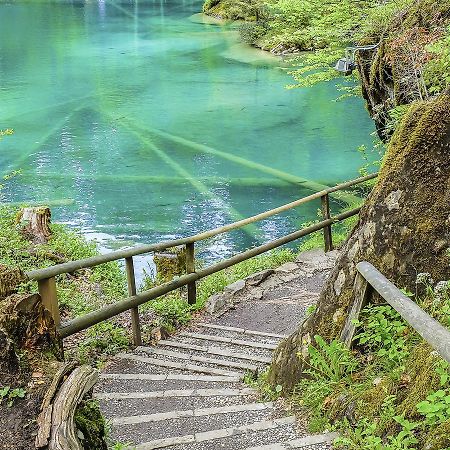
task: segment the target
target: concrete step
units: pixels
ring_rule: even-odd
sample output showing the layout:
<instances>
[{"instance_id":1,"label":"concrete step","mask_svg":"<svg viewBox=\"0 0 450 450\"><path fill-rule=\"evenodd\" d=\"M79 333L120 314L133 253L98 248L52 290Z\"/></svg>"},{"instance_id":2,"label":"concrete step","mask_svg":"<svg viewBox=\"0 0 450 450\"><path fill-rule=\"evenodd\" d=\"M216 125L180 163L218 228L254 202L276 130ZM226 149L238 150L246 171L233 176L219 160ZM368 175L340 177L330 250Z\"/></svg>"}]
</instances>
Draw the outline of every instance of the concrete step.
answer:
<instances>
[{"instance_id":1,"label":"concrete step","mask_svg":"<svg viewBox=\"0 0 450 450\"><path fill-rule=\"evenodd\" d=\"M312 450L317 448L319 450L326 448L332 449L331 445L329 446L324 446L320 444L330 444L338 437L338 433L325 433L323 434L307 436L301 438L288 441L276 444L260 445L249 447L244 450L284 450L302 448L304 449L307 448Z\"/></svg>"},{"instance_id":2,"label":"concrete step","mask_svg":"<svg viewBox=\"0 0 450 450\"><path fill-rule=\"evenodd\" d=\"M94 398L101 400L116 400L139 399L173 398L192 397L239 397L251 395L256 395L258 391L252 388L234 389L225 389L178 389L161 391L127 392L98 392L94 393Z\"/></svg>"},{"instance_id":3,"label":"concrete step","mask_svg":"<svg viewBox=\"0 0 450 450\"><path fill-rule=\"evenodd\" d=\"M205 431L198 431L197 427L191 429L197 432L184 434L148 441L135 446L136 450L149 450L162 448L166 448L179 450L183 449L216 449L223 448L228 450L243 448L241 443L245 444L248 440L241 437L247 437L253 433L272 431L285 426L293 425L295 421L295 417L285 417L276 419L258 420L242 424L231 425L220 428L216 428ZM271 434L265 434L266 439ZM253 442L255 442L255 436L252 436ZM232 415L227 417L233 417Z\"/></svg>"},{"instance_id":4,"label":"concrete step","mask_svg":"<svg viewBox=\"0 0 450 450\"><path fill-rule=\"evenodd\" d=\"M230 358L214 358L205 356L201 356L189 350L181 351L176 351L168 350L156 347L146 347L140 346L135 349L135 352L145 353L155 357L163 358L167 360L172 360L176 361L183 360L209 365L213 367L224 367L232 369L230 370L237 369L253 371L258 371L258 366L247 362L237 361Z\"/></svg>"},{"instance_id":5,"label":"concrete step","mask_svg":"<svg viewBox=\"0 0 450 450\"><path fill-rule=\"evenodd\" d=\"M193 409L183 409L164 412L160 412L152 414L125 416L114 417L112 420L112 424L117 426L145 423L150 423L170 420L170 421L183 418L222 415L236 414L242 412L257 411L261 411L274 408L272 403L248 403L246 404L242 404ZM168 432L166 428L164 432Z\"/></svg>"},{"instance_id":6,"label":"concrete step","mask_svg":"<svg viewBox=\"0 0 450 450\"><path fill-rule=\"evenodd\" d=\"M201 341L206 341L210 343L217 342L229 344L230 346L248 347L269 350L275 350L278 344L274 343L270 343L247 340L232 338L234 337L227 337L204 333L182 332L178 336L194 339Z\"/></svg>"},{"instance_id":7,"label":"concrete step","mask_svg":"<svg viewBox=\"0 0 450 450\"><path fill-rule=\"evenodd\" d=\"M138 374L118 374L110 373L108 374L101 374L99 381L95 387L95 393L111 393L144 392L160 391L161 392L172 390L226 389L241 390L247 387L238 382L238 378L202 375L178 375L175 377L184 377L179 379L175 378L166 379L164 375Z\"/></svg>"},{"instance_id":8,"label":"concrete step","mask_svg":"<svg viewBox=\"0 0 450 450\"><path fill-rule=\"evenodd\" d=\"M192 352L192 354L207 354L217 356L223 356L235 360L243 360L261 364L270 364L271 360L271 356L262 356L255 354L239 352L238 351L212 345L199 345L182 342L175 340L162 340L157 344L160 346L178 349L188 350Z\"/></svg>"},{"instance_id":9,"label":"concrete step","mask_svg":"<svg viewBox=\"0 0 450 450\"><path fill-rule=\"evenodd\" d=\"M120 395L122 393L111 393L116 395L110 396L107 394L96 393L95 397L99 400L102 409L106 412L109 419L125 416L146 415L160 413L170 413L174 411L192 410L222 407L246 407L246 405L257 402L257 396L250 394L240 396L236 395L210 395L176 396L156 397L148 396L149 393L131 393L135 394L129 397Z\"/></svg>"},{"instance_id":10,"label":"concrete step","mask_svg":"<svg viewBox=\"0 0 450 450\"><path fill-rule=\"evenodd\" d=\"M269 333L241 328L221 325L210 323L197 323L196 325L201 328L216 330L239 334L242 335L257 336L259 337L280 340L284 339L288 337L288 335Z\"/></svg>"},{"instance_id":11,"label":"concrete step","mask_svg":"<svg viewBox=\"0 0 450 450\"><path fill-rule=\"evenodd\" d=\"M240 345L238 344L220 340L211 340L207 337L203 339L198 339L195 335L201 334L196 332L193 336L181 333L174 336L169 341L187 345L191 345L204 348L212 348L225 354L230 352L235 354L246 355L249 359L247 360L243 358L241 359L245 361L249 361L255 365L257 361L253 361L249 358L263 358L271 361L273 350L271 349L246 346ZM266 365L267 365L271 362L267 363L260 363ZM218 354L213 356L219 356Z\"/></svg>"},{"instance_id":12,"label":"concrete step","mask_svg":"<svg viewBox=\"0 0 450 450\"><path fill-rule=\"evenodd\" d=\"M170 361L166 359L150 358L128 353L120 353L115 356L116 359L123 359L139 363L147 364L152 368L157 367L166 369L171 371L176 369L182 372L192 372L213 375L217 375L233 377L243 377L244 372L229 371L208 366L205 365L191 364L184 361L180 362Z\"/></svg>"}]
</instances>

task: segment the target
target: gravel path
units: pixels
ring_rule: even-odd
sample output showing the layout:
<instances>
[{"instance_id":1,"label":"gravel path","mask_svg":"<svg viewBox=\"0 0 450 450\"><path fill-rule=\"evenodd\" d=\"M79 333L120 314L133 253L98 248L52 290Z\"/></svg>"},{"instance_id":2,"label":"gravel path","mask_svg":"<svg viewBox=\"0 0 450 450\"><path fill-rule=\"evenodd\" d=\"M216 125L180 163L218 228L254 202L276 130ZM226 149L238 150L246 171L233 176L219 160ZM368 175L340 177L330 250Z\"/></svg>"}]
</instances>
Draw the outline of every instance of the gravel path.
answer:
<instances>
[{"instance_id":1,"label":"gravel path","mask_svg":"<svg viewBox=\"0 0 450 450\"><path fill-rule=\"evenodd\" d=\"M244 374L261 372L269 363L273 350L283 338L296 329L305 314L307 308L315 303L328 272L333 265L336 255L315 251L302 254L295 262L285 264L277 269L261 272L231 285L210 299L207 306L209 312L186 329L156 346L139 347L132 352L115 356L104 370L94 393L99 400L102 411L112 424L112 438L126 444L128 449L145 450L161 448L177 450L212 450L216 449L243 450L281 450L295 448L314 450L330 449L333 436L329 434L310 436L302 426L280 406L282 402L260 403L256 392L243 383Z\"/></svg>"}]
</instances>

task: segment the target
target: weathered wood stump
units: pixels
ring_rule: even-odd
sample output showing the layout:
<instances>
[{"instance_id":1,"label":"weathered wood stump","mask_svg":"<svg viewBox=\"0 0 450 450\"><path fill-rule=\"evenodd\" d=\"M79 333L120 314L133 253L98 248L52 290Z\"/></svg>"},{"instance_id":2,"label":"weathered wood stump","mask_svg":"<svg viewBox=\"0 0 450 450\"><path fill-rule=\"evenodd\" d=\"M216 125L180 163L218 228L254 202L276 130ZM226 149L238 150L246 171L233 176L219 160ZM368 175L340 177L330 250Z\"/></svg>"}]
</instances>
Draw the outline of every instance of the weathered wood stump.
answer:
<instances>
[{"instance_id":1,"label":"weathered wood stump","mask_svg":"<svg viewBox=\"0 0 450 450\"><path fill-rule=\"evenodd\" d=\"M38 419L39 429L35 444L36 448L41 448L45 447L49 450L83 450L84 446L80 443L79 434L74 421L74 416L77 408L85 396L92 388L96 382L98 377L98 371L87 365L75 368L73 363L68 363L63 365L55 375L53 381L48 390L42 404L41 413ZM70 373L70 374L64 382L64 378Z\"/></svg>"},{"instance_id":2,"label":"weathered wood stump","mask_svg":"<svg viewBox=\"0 0 450 450\"><path fill-rule=\"evenodd\" d=\"M47 207L33 207L22 209L18 216L18 222L24 225L21 231L25 238L36 244L43 244L47 243L51 235L50 225L51 213L50 209Z\"/></svg>"}]
</instances>

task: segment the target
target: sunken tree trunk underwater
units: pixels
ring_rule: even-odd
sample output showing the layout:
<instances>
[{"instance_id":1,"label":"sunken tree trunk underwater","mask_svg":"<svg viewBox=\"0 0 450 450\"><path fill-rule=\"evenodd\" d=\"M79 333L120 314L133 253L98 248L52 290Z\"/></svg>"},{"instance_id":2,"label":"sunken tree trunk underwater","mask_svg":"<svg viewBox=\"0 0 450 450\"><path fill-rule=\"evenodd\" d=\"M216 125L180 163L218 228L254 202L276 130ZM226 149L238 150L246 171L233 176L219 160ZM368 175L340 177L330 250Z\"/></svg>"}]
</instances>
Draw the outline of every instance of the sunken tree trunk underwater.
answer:
<instances>
[{"instance_id":1,"label":"sunken tree trunk underwater","mask_svg":"<svg viewBox=\"0 0 450 450\"><path fill-rule=\"evenodd\" d=\"M417 274L421 272L429 272L434 280L447 280L450 276L450 96L448 92L431 101L413 103L392 139L376 186L362 208L358 224L350 235L322 292L315 312L290 337L283 341L275 352L269 375L269 382L274 385L281 384L285 392L290 392L301 378L304 369L302 361L298 354L306 356L308 347L316 334L330 340L339 337L354 299L353 287L356 274L356 264L362 261L370 262L396 285L414 291Z\"/></svg>"}]
</instances>

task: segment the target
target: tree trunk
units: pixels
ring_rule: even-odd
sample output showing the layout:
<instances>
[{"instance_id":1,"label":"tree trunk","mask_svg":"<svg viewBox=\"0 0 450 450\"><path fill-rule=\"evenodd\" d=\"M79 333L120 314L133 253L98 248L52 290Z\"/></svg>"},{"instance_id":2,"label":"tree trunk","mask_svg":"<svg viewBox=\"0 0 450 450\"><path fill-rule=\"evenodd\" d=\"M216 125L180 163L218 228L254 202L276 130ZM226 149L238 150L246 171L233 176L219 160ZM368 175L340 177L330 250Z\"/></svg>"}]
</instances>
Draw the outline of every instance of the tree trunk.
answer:
<instances>
[{"instance_id":1,"label":"tree trunk","mask_svg":"<svg viewBox=\"0 0 450 450\"><path fill-rule=\"evenodd\" d=\"M24 225L21 231L25 238L36 244L43 244L47 243L51 235L50 225L51 213L50 209L47 207L34 207L32 208L24 208L20 213L18 219L20 223L24 224Z\"/></svg>"},{"instance_id":2,"label":"tree trunk","mask_svg":"<svg viewBox=\"0 0 450 450\"><path fill-rule=\"evenodd\" d=\"M302 324L298 330L281 344L276 351L269 374L269 380L273 385L282 384L285 391L290 392L302 376L302 363L297 354L307 355L307 348L317 334L327 339L338 338L354 301L353 285L356 274L356 264L364 260L370 262L399 287L415 291L417 273L429 272L435 281L450 278L449 252L450 242L450 95L441 96L434 101L414 103L392 139L377 184L361 211L359 222L344 246L341 254L321 294L315 313Z\"/></svg>"}]
</instances>

